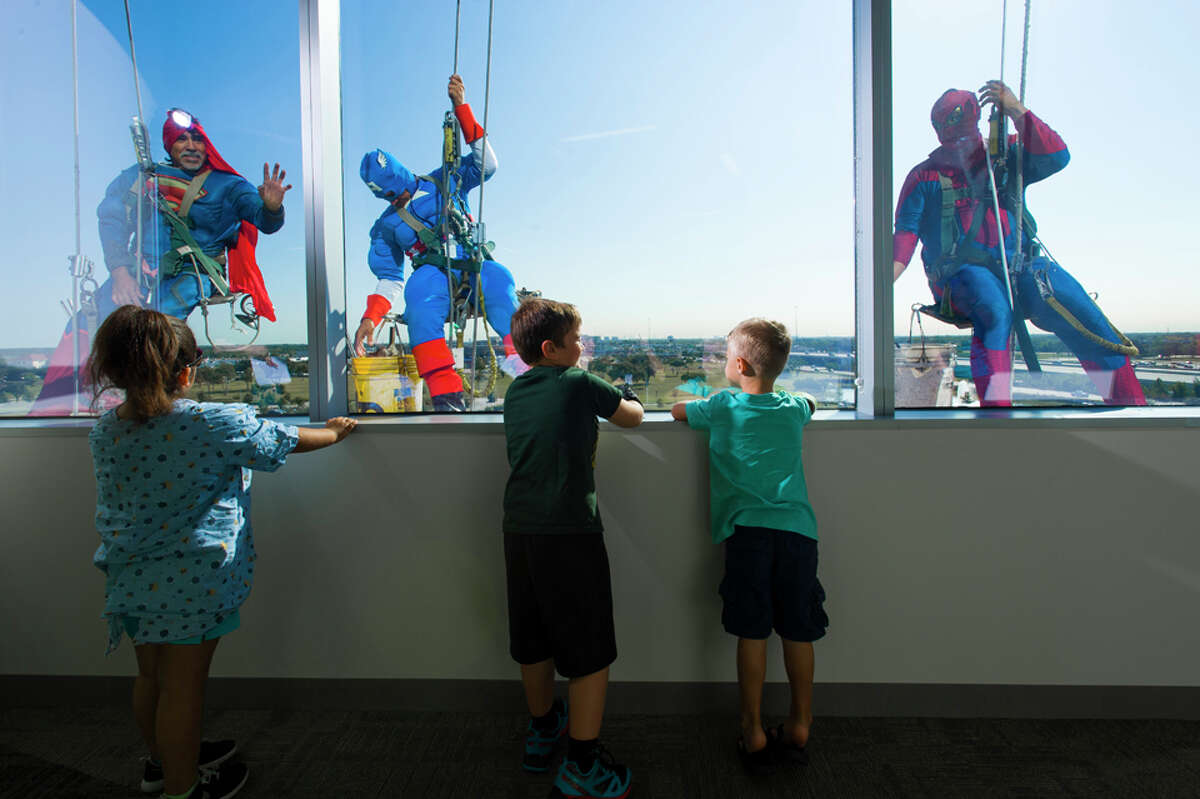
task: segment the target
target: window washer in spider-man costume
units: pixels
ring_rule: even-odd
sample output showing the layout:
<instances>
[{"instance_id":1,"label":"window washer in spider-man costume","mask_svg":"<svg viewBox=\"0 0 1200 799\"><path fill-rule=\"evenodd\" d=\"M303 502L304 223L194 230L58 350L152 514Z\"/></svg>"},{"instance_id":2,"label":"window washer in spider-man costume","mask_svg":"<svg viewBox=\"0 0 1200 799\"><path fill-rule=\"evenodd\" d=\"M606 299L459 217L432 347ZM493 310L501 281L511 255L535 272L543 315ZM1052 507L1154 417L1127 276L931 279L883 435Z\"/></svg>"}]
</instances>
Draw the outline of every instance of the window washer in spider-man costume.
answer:
<instances>
[{"instance_id":1,"label":"window washer in spider-man costume","mask_svg":"<svg viewBox=\"0 0 1200 799\"><path fill-rule=\"evenodd\" d=\"M276 317L254 254L259 231L273 234L284 225L283 198L292 185L283 183L287 175L276 163L271 171L264 163L262 185L256 187L234 170L215 148L198 119L182 109L170 109L162 126L162 142L169 159L153 166L153 175L136 165L124 170L110 183L97 210L100 240L109 277L95 292L94 320L81 311L54 353L42 390L29 415L63 415L71 413L75 391L74 326L79 326L79 352L88 353L90 328L97 327L115 308L127 304L152 308L185 321L201 301L214 295L214 279L227 292L249 294L257 314L273 322ZM138 257L136 235L139 204L143 212L142 257ZM139 184L145 189L139 203ZM91 398L80 403L85 410Z\"/></svg>"},{"instance_id":2,"label":"window washer in spider-man costume","mask_svg":"<svg viewBox=\"0 0 1200 799\"><path fill-rule=\"evenodd\" d=\"M364 344L373 344L375 330L403 294L410 346L420 375L427 381L435 411L465 411L463 383L455 368L455 360L442 331L451 307L443 256L429 251L420 234L441 236L444 201L442 196L443 166L422 177L415 175L388 153L377 148L362 157L360 176L373 193L390 204L372 227L368 264L378 280L375 292L368 296L367 307L355 335L354 348L357 355L365 355ZM451 214L470 219L467 194L496 171L496 158L465 98L465 86L457 74L449 79L448 94L470 151L452 177ZM500 368L514 377L528 369L515 350L510 332L510 319L518 304L513 276L506 267L486 258L481 267L482 299L489 325L503 338L505 356ZM403 281L403 264L406 253L415 268L406 286ZM458 281L466 279L463 271L452 270Z\"/></svg>"},{"instance_id":3,"label":"window washer in spider-man costume","mask_svg":"<svg viewBox=\"0 0 1200 799\"><path fill-rule=\"evenodd\" d=\"M965 318L974 327L969 364L982 406L1011 406L1011 365L1010 342L1014 313L1005 283L984 139L979 132L980 103L992 103L1013 122L1020 134L1007 138L1008 180L1019 162L1025 187L1065 168L1070 157L1064 139L1024 105L1002 81L989 81L980 91L979 99L969 91L949 89L935 102L930 117L941 145L909 172L898 197L893 245L895 279L906 269L919 239L928 283L946 318ZM1074 353L1108 405L1146 405L1144 395L1128 356L1137 349L1111 324L1079 283L1031 240L1037 228L1027 216L1021 238L1021 257L1016 258L1018 191L1000 186L998 197L1005 250L1009 261L1012 290L1024 316L1040 328L1055 334Z\"/></svg>"}]
</instances>

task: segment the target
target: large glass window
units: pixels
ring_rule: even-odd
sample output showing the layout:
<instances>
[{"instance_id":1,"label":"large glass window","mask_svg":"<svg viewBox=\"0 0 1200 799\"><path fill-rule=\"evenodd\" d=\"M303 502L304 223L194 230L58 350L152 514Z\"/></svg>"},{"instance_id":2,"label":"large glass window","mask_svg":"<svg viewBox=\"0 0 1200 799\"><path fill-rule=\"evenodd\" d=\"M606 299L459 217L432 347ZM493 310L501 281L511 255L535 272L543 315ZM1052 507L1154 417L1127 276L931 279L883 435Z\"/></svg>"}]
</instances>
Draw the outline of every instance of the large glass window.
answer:
<instances>
[{"instance_id":1,"label":"large glass window","mask_svg":"<svg viewBox=\"0 0 1200 799\"><path fill-rule=\"evenodd\" d=\"M484 224L496 266L483 268L483 299L488 325L458 312L459 331L446 322L447 295L462 292L473 312L470 285L453 284L392 201L411 188L408 208L436 239L442 236L439 182L420 179L441 169L450 73L454 70L456 23L453 4L414 4L400 12L381 0L345 0L341 6L347 329L352 340L364 314L373 320L359 340L371 357L352 359L348 386L352 409L392 411L448 407L446 396L467 388L461 407L495 411L520 364L506 346L507 318L525 291L576 304L582 313L590 369L617 383L630 380L652 410L723 389L724 334L746 316L781 320L794 335L794 356L779 385L814 393L827 408L854 405L851 53L849 9L832 3L785 1L747 4L731 14L728 3L675 0L658 3L567 4L524 2L497 4L492 37L490 92L487 85L488 3L463 0L458 31L458 68L475 121L485 126L497 168L480 193L471 141L458 139L469 213Z\"/></svg>"},{"instance_id":2,"label":"large glass window","mask_svg":"<svg viewBox=\"0 0 1200 799\"><path fill-rule=\"evenodd\" d=\"M909 266L895 284L897 407L1005 405L1200 404L1200 358L1194 297L1200 296L1200 273L1188 242L1196 203L1189 193L1199 170L1184 148L1200 131L1200 114L1167 76L1194 73L1194 51L1187 38L1198 11L1189 3L1169 3L1150 14L1136 3L1033 2L1026 40L1023 2L1004 2L950 3L898 0L894 4L894 142L897 215L895 244L897 267ZM1006 130L1011 139L990 155L996 187L988 177L989 118L994 98L1007 101ZM994 209L999 205L1006 247L998 247ZM1028 56L1022 105L1022 51ZM1024 226L1014 224L1023 209L1029 215Z\"/></svg>"},{"instance_id":3,"label":"large glass window","mask_svg":"<svg viewBox=\"0 0 1200 799\"><path fill-rule=\"evenodd\" d=\"M294 5L269 4L250 14L242 2L216 0L198 9L141 0L130 2L145 137L140 168L130 121L140 113L123 3L54 1L6 4L3 43L4 168L0 172L0 225L7 248L0 271L8 288L0 302L0 416L63 416L89 413L90 393L78 383L76 366L86 360L92 333L115 306L136 301L188 320L208 358L190 395L198 399L252 402L268 413L308 413L303 199L298 187L283 194L283 215L269 211L272 200L260 195L264 161L278 185L301 185L298 22ZM209 175L188 200L188 187L206 170ZM256 247L247 246L255 231L241 223L261 228ZM183 110L167 128L170 108ZM165 145L178 143L182 151L171 156ZM72 108L78 96L78 134ZM277 182L275 163L287 173Z\"/></svg>"}]
</instances>

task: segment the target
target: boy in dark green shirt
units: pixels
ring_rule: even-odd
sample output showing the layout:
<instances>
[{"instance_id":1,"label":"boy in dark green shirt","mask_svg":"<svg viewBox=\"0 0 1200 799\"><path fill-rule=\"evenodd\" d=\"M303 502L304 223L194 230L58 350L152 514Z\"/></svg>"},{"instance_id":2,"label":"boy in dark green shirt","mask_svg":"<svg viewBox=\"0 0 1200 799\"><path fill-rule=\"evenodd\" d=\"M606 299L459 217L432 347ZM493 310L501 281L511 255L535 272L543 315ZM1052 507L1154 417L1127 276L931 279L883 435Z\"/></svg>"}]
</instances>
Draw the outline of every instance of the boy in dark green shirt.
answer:
<instances>
[{"instance_id":1,"label":"boy in dark green shirt","mask_svg":"<svg viewBox=\"0 0 1200 799\"><path fill-rule=\"evenodd\" d=\"M512 316L512 336L519 355L532 367L505 392L504 416L510 474L505 490L503 523L511 654L521 666L522 680L532 718L527 729L523 765L529 771L548 771L555 743L569 729L568 752L557 773L551 797L601 797L619 799L628 795L632 776L628 768L616 763L598 742L610 666L616 657L609 567L595 495L594 470L600 415L620 427L636 427L643 419L642 405L627 387L625 393L576 366L582 353L579 314L573 305L538 298L525 301ZM563 701L554 698L554 669L568 679L569 718Z\"/></svg>"}]
</instances>

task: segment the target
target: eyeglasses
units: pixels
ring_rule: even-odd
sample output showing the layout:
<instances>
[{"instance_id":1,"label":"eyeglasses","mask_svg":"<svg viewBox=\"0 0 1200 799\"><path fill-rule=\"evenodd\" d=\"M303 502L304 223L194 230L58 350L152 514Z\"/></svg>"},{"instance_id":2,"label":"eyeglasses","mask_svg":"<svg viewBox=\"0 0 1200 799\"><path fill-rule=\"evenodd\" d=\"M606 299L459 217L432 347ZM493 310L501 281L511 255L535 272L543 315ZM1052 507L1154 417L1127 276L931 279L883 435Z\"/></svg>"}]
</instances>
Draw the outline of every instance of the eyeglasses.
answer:
<instances>
[{"instance_id":1,"label":"eyeglasses","mask_svg":"<svg viewBox=\"0 0 1200 799\"><path fill-rule=\"evenodd\" d=\"M197 354L194 360L188 363L185 368L194 368L201 364L205 358L203 350L198 348L197 350Z\"/></svg>"},{"instance_id":2,"label":"eyeglasses","mask_svg":"<svg viewBox=\"0 0 1200 799\"><path fill-rule=\"evenodd\" d=\"M200 121L187 111L177 108L171 108L168 112L170 119L179 127L185 129L191 128L194 124L198 124Z\"/></svg>"}]
</instances>

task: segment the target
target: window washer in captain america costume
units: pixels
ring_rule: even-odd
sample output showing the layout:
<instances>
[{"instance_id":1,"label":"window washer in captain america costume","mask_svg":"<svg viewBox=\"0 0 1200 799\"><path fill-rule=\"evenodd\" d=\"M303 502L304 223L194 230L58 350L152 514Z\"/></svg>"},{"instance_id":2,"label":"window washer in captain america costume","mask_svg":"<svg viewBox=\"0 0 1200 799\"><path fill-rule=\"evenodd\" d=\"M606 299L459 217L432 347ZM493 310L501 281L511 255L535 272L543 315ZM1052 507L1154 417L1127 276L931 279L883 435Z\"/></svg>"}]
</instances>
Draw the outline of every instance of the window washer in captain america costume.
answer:
<instances>
[{"instance_id":1,"label":"window washer in captain america costume","mask_svg":"<svg viewBox=\"0 0 1200 799\"><path fill-rule=\"evenodd\" d=\"M410 347L419 372L427 383L435 411L465 411L464 386L443 331L451 307L444 257L434 252L422 241L422 234L441 236L444 204L442 192L443 166L426 175L415 175L388 153L377 148L363 156L359 175L373 193L390 204L372 226L368 265L378 279L375 292L368 296L366 309L355 335L354 348L358 356L366 355L365 345L374 344L374 331L403 295ZM470 219L467 194L494 173L497 159L465 99L465 86L457 74L449 79L448 96L470 151L452 177L451 214ZM471 276L471 288L482 282L482 299L489 325L502 337L505 355L500 369L514 377L529 369L517 353L510 332L510 319L518 304L512 273L500 263L484 258L478 278ZM413 264L413 271L405 285L403 267L406 253ZM468 278L462 270L452 269L457 282Z\"/></svg>"},{"instance_id":2,"label":"window washer in captain america costume","mask_svg":"<svg viewBox=\"0 0 1200 799\"><path fill-rule=\"evenodd\" d=\"M986 144L979 130L981 102L998 107L1020 133L1007 139L1008 182L999 189L1000 221L1017 306L1034 325L1058 336L1076 356L1108 405L1146 405L1145 398L1128 356L1137 350L1108 320L1078 282L1052 259L1042 255L1032 218L1026 215L1019 255L1017 251L1018 231L1015 221L1023 189L1005 189L1017 183L1011 174L1018 163L1025 187L1065 168L1070 157L1064 139L1025 107L1004 82L992 80L981 89L978 98L969 91L949 89L934 104L930 117L941 145L908 173L897 202L893 246L895 279L907 268L919 239L928 282L945 318L969 320L974 329L971 344L971 371L982 406L1011 406L1011 368L1010 335L1015 317L1004 279L992 192L989 182Z\"/></svg>"},{"instance_id":3,"label":"window washer in captain america costume","mask_svg":"<svg viewBox=\"0 0 1200 799\"><path fill-rule=\"evenodd\" d=\"M79 312L80 351L87 354L89 329L96 327L117 307L127 304L155 308L165 314L185 320L198 305L218 292L249 294L257 314L273 322L276 316L254 254L259 231L273 234L284 225L283 195L293 186L283 184L287 173L276 164L270 171L264 162L262 184L256 188L225 161L209 139L199 120L181 109L170 109L162 126L162 141L169 160L153 165L152 174L137 165L125 169L110 183L97 210L100 240L109 277L95 292L94 320ZM70 414L75 391L73 344L68 340L76 324L70 323L48 369L45 384L29 415L63 415ZM143 216L142 249L145 255L139 258L136 239L139 183L144 188L141 204ZM86 409L90 403L90 397L79 404Z\"/></svg>"}]
</instances>

